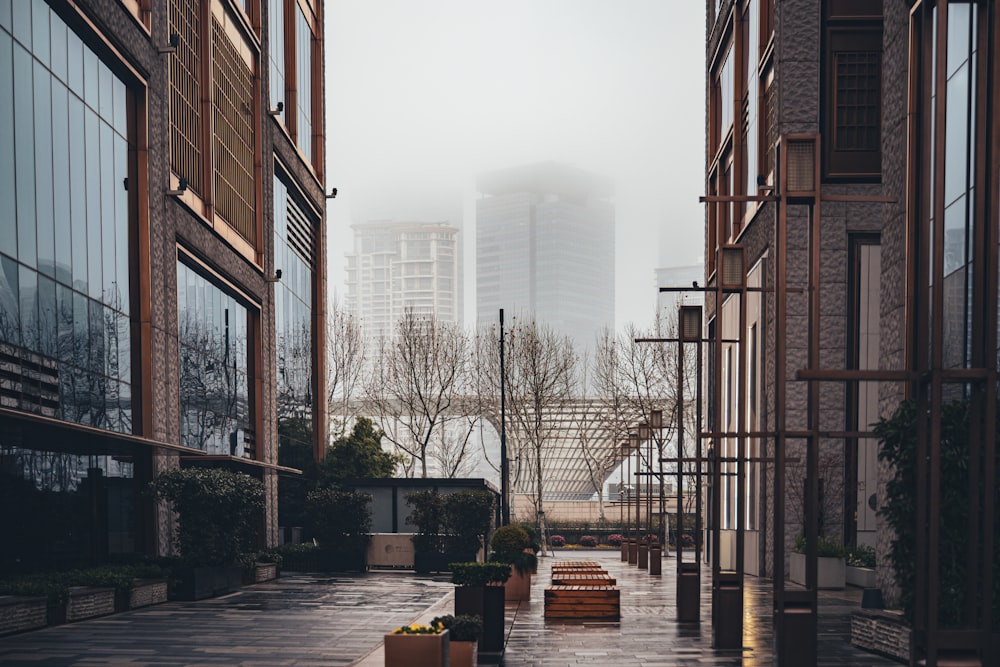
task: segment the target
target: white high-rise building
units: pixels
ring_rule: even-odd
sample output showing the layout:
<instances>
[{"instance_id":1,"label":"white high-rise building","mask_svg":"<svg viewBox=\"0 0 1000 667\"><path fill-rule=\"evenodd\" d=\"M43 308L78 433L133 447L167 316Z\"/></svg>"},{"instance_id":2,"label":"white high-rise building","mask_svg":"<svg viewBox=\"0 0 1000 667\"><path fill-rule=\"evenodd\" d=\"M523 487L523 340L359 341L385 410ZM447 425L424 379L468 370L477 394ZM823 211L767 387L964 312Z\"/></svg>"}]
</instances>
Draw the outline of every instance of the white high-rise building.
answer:
<instances>
[{"instance_id":1,"label":"white high-rise building","mask_svg":"<svg viewBox=\"0 0 1000 667\"><path fill-rule=\"evenodd\" d=\"M354 252L346 254L347 272L345 306L350 313L360 319L365 334L375 336L389 333L402 314L408 310L420 315L434 316L437 320L458 323L458 275L459 229L442 222L417 222L373 221L352 226L354 233Z\"/></svg>"}]
</instances>

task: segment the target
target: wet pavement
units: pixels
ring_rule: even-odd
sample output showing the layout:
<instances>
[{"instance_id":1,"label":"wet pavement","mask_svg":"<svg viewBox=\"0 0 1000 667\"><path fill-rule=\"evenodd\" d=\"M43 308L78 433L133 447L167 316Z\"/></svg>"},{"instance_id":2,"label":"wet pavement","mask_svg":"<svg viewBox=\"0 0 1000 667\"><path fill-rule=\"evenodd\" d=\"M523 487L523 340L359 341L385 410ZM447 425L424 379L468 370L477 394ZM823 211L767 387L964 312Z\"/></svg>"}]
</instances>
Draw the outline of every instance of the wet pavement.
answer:
<instances>
[{"instance_id":1,"label":"wet pavement","mask_svg":"<svg viewBox=\"0 0 1000 667\"><path fill-rule=\"evenodd\" d=\"M269 666L324 667L340 665L382 667L381 637L396 626L453 612L453 587L446 576L418 576L408 572L373 572L363 576L330 576L287 572L280 579L248 587L224 597L194 602L170 602L129 612L0 638L0 665L47 667L168 667ZM665 558L661 577L622 563L618 551L559 551L556 559L599 560L621 589L622 616L620 622L546 621L543 616L543 596L553 558L541 558L530 601L506 603L507 641L503 667L552 667L585 665L702 666L773 665L770 581L747 577L745 588L743 650L716 650L711 647L710 592L708 572L703 573L701 624L677 623L674 602L674 560ZM819 667L898 665L849 645L849 612L859 606L860 588L821 592L819 624Z\"/></svg>"}]
</instances>

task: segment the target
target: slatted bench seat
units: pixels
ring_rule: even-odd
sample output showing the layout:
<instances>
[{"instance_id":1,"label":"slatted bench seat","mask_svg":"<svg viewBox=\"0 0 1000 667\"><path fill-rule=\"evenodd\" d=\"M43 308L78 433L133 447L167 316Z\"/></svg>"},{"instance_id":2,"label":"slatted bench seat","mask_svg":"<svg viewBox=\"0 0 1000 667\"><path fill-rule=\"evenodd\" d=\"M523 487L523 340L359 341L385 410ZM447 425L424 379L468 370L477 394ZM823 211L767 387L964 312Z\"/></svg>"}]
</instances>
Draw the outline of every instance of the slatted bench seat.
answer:
<instances>
[{"instance_id":1,"label":"slatted bench seat","mask_svg":"<svg viewBox=\"0 0 1000 667\"><path fill-rule=\"evenodd\" d=\"M552 585L583 585L606 586L612 586L616 585L616 579L612 577L605 572L569 572L565 573L557 573L552 575Z\"/></svg>"},{"instance_id":2,"label":"slatted bench seat","mask_svg":"<svg viewBox=\"0 0 1000 667\"><path fill-rule=\"evenodd\" d=\"M583 619L620 620L620 591L617 586L559 585L553 585L546 588L544 592L545 605L544 616L548 619Z\"/></svg>"}]
</instances>

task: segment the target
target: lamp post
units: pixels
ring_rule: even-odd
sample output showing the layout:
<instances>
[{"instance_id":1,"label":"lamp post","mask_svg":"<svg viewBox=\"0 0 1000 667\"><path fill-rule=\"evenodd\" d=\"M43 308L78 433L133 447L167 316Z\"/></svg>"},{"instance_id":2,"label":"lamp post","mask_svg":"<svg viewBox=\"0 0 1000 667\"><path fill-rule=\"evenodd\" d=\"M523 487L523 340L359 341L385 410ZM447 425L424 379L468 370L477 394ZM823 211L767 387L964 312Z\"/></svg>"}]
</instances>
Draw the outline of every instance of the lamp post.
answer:
<instances>
[{"instance_id":1,"label":"lamp post","mask_svg":"<svg viewBox=\"0 0 1000 667\"><path fill-rule=\"evenodd\" d=\"M499 311L500 339L500 389L501 403L500 446L501 468L501 522L504 526L509 525L510 521L509 489L508 485L509 469L506 441L505 416L505 353L504 330L504 311L501 307Z\"/></svg>"}]
</instances>

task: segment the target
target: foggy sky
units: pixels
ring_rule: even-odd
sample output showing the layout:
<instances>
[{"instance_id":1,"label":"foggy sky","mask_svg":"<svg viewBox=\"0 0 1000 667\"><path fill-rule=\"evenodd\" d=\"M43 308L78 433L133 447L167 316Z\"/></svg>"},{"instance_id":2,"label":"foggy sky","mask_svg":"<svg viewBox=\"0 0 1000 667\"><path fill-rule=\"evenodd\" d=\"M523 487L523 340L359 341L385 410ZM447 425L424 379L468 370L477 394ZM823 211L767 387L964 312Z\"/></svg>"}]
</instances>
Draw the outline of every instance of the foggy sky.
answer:
<instances>
[{"instance_id":1,"label":"foggy sky","mask_svg":"<svg viewBox=\"0 0 1000 667\"><path fill-rule=\"evenodd\" d=\"M704 64L705 4L697 0L508 0L497 4L478 0L326 0L327 185L338 188L338 199L328 201L330 292L344 293L344 253L352 249L350 225L373 219L445 221L472 229L475 217L474 186L476 173L552 160L612 177L616 185L616 323L649 324L655 314L655 268L701 262L704 213L697 197L704 193ZM466 234L466 324L474 313L474 247Z\"/></svg>"}]
</instances>

